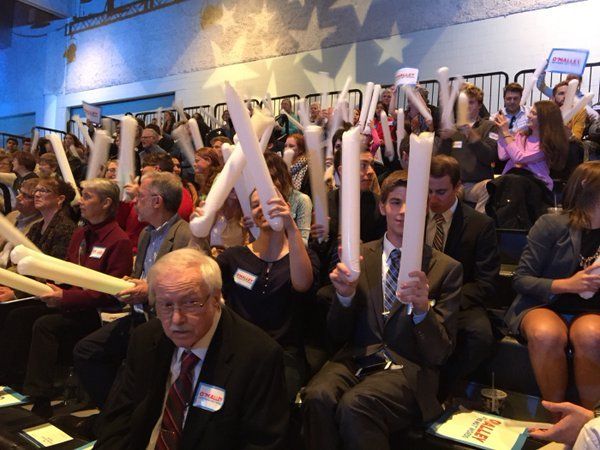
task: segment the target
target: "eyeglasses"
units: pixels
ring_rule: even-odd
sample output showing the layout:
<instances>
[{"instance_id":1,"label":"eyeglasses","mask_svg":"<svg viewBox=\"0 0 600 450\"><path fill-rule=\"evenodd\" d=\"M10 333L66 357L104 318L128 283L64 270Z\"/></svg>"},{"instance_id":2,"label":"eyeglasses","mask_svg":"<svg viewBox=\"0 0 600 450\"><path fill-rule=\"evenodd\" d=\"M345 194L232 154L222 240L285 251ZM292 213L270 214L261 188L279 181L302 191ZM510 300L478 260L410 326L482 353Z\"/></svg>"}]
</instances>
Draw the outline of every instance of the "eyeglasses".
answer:
<instances>
[{"instance_id":1,"label":"eyeglasses","mask_svg":"<svg viewBox=\"0 0 600 450\"><path fill-rule=\"evenodd\" d=\"M27 199L33 199L34 197L35 191L32 192L32 194L26 193L21 190L18 190L17 192L17 196L19 196L19 195Z\"/></svg>"},{"instance_id":2,"label":"eyeglasses","mask_svg":"<svg viewBox=\"0 0 600 450\"><path fill-rule=\"evenodd\" d=\"M168 317L172 316L176 309L180 311L183 315L196 314L200 313L205 304L210 300L211 296L210 295L207 299L202 302L195 300L191 300L183 302L180 304L176 304L172 302L160 303L156 303L155 307L157 314L161 316Z\"/></svg>"},{"instance_id":3,"label":"eyeglasses","mask_svg":"<svg viewBox=\"0 0 600 450\"><path fill-rule=\"evenodd\" d=\"M54 194L56 193L49 189L44 187L39 187L41 188L37 188L33 191L33 195L40 194L47 194L52 193L50 194Z\"/></svg>"}]
</instances>

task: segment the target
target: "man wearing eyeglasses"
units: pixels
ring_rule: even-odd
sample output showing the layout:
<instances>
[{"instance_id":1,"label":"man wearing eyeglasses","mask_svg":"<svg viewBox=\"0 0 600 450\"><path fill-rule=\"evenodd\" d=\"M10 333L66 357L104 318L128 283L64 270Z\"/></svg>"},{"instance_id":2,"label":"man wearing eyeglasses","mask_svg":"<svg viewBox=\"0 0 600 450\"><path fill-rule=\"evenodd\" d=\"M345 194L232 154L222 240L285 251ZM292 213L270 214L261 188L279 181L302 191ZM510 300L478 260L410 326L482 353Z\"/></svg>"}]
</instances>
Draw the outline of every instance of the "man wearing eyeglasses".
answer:
<instances>
[{"instance_id":1,"label":"man wearing eyeglasses","mask_svg":"<svg viewBox=\"0 0 600 450\"><path fill-rule=\"evenodd\" d=\"M84 387L96 405L103 408L120 366L125 357L130 334L133 329L147 320L148 314L148 287L146 281L149 270L156 261L170 252L187 246L191 236L188 224L176 213L181 201L182 183L174 174L166 172L153 172L144 176L135 203L135 209L141 222L148 224L141 233L138 242L138 253L130 280L136 285L132 288L127 289L117 295L119 300L131 306L131 313L127 316L112 322L96 331L79 342L74 349L74 362L77 373ZM79 430L87 433L92 430ZM81 423L80 428L85 426Z\"/></svg>"},{"instance_id":2,"label":"man wearing eyeglasses","mask_svg":"<svg viewBox=\"0 0 600 450\"><path fill-rule=\"evenodd\" d=\"M261 330L242 319L226 307L221 300L221 273L215 261L195 250L181 249L170 253L155 263L148 276L150 302L155 308L158 318L138 327L132 337L125 366L124 381L115 399L105 412L105 421L95 449L193 449L204 448L213 450L270 449L285 448L284 438L287 430L288 412L283 374L283 353L281 348Z\"/></svg>"}]
</instances>

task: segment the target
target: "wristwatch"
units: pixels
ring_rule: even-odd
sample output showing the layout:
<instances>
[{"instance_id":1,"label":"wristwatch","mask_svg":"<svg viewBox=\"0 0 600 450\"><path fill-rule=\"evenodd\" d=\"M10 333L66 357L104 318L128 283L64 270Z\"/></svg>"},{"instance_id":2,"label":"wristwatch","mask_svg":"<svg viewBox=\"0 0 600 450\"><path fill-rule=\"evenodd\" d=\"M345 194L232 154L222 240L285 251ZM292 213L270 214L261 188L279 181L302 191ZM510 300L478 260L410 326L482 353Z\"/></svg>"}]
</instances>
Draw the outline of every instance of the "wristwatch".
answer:
<instances>
[{"instance_id":1,"label":"wristwatch","mask_svg":"<svg viewBox=\"0 0 600 450\"><path fill-rule=\"evenodd\" d=\"M595 419L596 418L600 417L600 403L599 403L594 407L593 411Z\"/></svg>"}]
</instances>

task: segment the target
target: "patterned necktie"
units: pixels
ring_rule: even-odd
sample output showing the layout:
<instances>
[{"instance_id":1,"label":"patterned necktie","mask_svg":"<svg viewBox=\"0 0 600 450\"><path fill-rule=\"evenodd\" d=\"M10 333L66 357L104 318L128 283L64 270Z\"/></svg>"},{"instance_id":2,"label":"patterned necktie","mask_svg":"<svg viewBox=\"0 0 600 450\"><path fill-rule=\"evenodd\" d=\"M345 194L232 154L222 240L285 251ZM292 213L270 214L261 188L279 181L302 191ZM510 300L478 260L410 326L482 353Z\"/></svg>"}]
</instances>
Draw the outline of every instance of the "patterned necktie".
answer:
<instances>
[{"instance_id":1,"label":"patterned necktie","mask_svg":"<svg viewBox=\"0 0 600 450\"><path fill-rule=\"evenodd\" d=\"M193 353L187 350L182 357L181 368L179 376L175 382L171 386L169 390L161 424L160 434L156 443L155 450L175 450L179 448L181 442L183 426L184 413L186 408L192 397L194 384L193 375L194 368L200 359Z\"/></svg>"},{"instance_id":2,"label":"patterned necktie","mask_svg":"<svg viewBox=\"0 0 600 450\"><path fill-rule=\"evenodd\" d=\"M384 313L389 313L397 300L396 294L399 271L400 253L399 249L393 249L389 257L388 270L386 276L384 294Z\"/></svg>"},{"instance_id":3,"label":"patterned necktie","mask_svg":"<svg viewBox=\"0 0 600 450\"><path fill-rule=\"evenodd\" d=\"M434 220L436 224L436 229L433 241L433 248L442 252L444 248L444 229L443 227L446 222L442 214L434 214Z\"/></svg>"}]
</instances>

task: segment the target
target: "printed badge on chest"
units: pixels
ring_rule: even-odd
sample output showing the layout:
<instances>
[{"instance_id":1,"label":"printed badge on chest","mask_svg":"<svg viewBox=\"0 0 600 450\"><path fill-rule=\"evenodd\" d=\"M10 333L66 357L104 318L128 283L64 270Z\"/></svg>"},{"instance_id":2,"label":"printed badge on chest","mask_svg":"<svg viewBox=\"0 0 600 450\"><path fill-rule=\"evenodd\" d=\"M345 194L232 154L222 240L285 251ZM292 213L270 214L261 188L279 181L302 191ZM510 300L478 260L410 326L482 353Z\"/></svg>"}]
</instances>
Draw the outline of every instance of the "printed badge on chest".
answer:
<instances>
[{"instance_id":1,"label":"printed badge on chest","mask_svg":"<svg viewBox=\"0 0 600 450\"><path fill-rule=\"evenodd\" d=\"M256 282L258 276L246 271L238 268L234 275L234 279L235 283L249 290L251 290Z\"/></svg>"}]
</instances>

